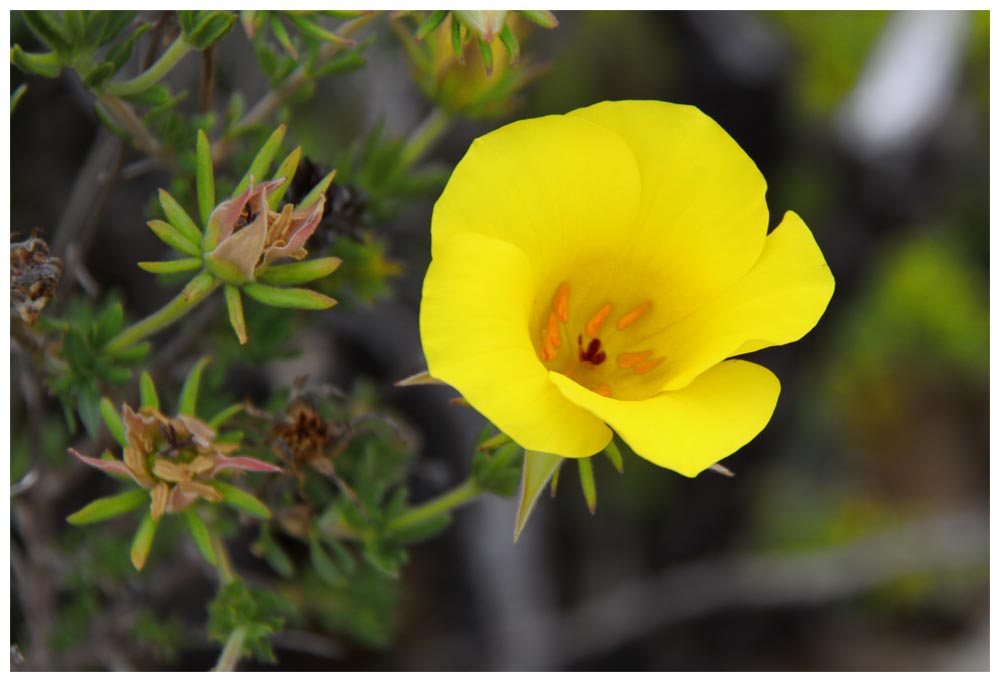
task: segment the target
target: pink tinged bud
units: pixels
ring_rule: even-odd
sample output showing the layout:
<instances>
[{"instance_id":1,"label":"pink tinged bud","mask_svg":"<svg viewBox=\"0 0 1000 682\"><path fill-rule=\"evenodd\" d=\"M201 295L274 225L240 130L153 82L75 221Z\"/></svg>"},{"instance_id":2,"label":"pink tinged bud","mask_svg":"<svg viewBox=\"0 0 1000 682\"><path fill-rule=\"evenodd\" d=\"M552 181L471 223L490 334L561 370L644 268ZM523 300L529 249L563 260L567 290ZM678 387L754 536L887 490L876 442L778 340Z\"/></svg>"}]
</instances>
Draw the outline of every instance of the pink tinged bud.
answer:
<instances>
[{"instance_id":1,"label":"pink tinged bud","mask_svg":"<svg viewBox=\"0 0 1000 682\"><path fill-rule=\"evenodd\" d=\"M221 241L217 247L208 255L207 260L213 272L228 281L239 283L252 281L254 271L259 261L264 248L267 230L267 213L259 213L251 224L237 231Z\"/></svg>"},{"instance_id":2,"label":"pink tinged bud","mask_svg":"<svg viewBox=\"0 0 1000 682\"><path fill-rule=\"evenodd\" d=\"M189 415L181 414L176 417L176 421L181 422L193 439L194 443L201 448L209 448L214 446L215 431L209 426L198 418Z\"/></svg>"},{"instance_id":3,"label":"pink tinged bud","mask_svg":"<svg viewBox=\"0 0 1000 682\"><path fill-rule=\"evenodd\" d=\"M279 473L283 471L283 468L249 457L227 457L219 455L214 458L215 462L214 466L210 472L209 477L213 477L217 472L227 469L238 469L246 471L274 473Z\"/></svg>"},{"instance_id":4,"label":"pink tinged bud","mask_svg":"<svg viewBox=\"0 0 1000 682\"><path fill-rule=\"evenodd\" d=\"M142 484L128 467L122 462L118 460L106 460L87 456L80 453L72 448L68 448L69 452L85 464L111 474L115 474L131 478L142 486Z\"/></svg>"},{"instance_id":5,"label":"pink tinged bud","mask_svg":"<svg viewBox=\"0 0 1000 682\"><path fill-rule=\"evenodd\" d=\"M176 513L182 511L198 499L201 496L195 492L186 491L179 486L175 486L171 488L166 507L166 511L170 513Z\"/></svg>"},{"instance_id":6,"label":"pink tinged bud","mask_svg":"<svg viewBox=\"0 0 1000 682\"><path fill-rule=\"evenodd\" d=\"M281 258L288 257L300 260L307 255L304 246L306 242L314 233L322 220L325 204L325 196L320 196L319 200L307 209L291 213L288 222L281 225L281 233L276 230L272 231L264 257L264 264L269 264Z\"/></svg>"}]
</instances>

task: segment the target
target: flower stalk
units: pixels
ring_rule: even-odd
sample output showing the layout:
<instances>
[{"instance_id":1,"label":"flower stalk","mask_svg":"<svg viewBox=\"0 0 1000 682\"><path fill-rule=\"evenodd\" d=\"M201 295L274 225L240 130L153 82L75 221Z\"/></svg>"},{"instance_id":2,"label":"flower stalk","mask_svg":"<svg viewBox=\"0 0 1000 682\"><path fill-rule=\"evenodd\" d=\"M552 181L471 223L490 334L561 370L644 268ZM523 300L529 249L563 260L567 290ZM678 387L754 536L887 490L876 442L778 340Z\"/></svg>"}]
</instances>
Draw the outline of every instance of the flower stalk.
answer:
<instances>
[{"instance_id":1,"label":"flower stalk","mask_svg":"<svg viewBox=\"0 0 1000 682\"><path fill-rule=\"evenodd\" d=\"M483 492L477 484L474 479L470 478L463 483L449 491L423 504L409 510L389 522L386 527L386 532L398 532L423 523L435 517L449 512L454 509L471 502Z\"/></svg>"},{"instance_id":2,"label":"flower stalk","mask_svg":"<svg viewBox=\"0 0 1000 682\"><path fill-rule=\"evenodd\" d=\"M106 93L116 96L127 96L140 93L152 87L168 74L179 61L190 52L195 49L187 43L181 34L152 66L141 74L130 80L118 82L109 82L104 89Z\"/></svg>"}]
</instances>

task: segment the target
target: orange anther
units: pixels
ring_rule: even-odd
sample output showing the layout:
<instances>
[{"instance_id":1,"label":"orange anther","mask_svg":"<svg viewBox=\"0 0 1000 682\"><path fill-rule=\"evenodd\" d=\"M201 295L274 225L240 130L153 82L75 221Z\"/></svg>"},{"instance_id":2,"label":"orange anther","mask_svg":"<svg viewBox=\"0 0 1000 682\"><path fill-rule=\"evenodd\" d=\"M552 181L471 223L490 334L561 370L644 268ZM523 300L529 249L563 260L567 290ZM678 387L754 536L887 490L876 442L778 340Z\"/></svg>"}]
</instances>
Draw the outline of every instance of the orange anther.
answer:
<instances>
[{"instance_id":1,"label":"orange anther","mask_svg":"<svg viewBox=\"0 0 1000 682\"><path fill-rule=\"evenodd\" d=\"M550 313L547 330L547 342L554 348L558 348L561 344L562 339L559 327L559 323L555 313Z\"/></svg>"},{"instance_id":2,"label":"orange anther","mask_svg":"<svg viewBox=\"0 0 1000 682\"><path fill-rule=\"evenodd\" d=\"M637 363L647 359L652 355L652 351L646 350L648 351L636 352L630 352L620 353L617 357L618 366L623 369L628 369Z\"/></svg>"},{"instance_id":3,"label":"orange anther","mask_svg":"<svg viewBox=\"0 0 1000 682\"><path fill-rule=\"evenodd\" d=\"M553 348L549 342L548 338L544 338L542 342L541 354L543 362L547 362L551 360L556 357L557 351Z\"/></svg>"},{"instance_id":4,"label":"orange anther","mask_svg":"<svg viewBox=\"0 0 1000 682\"><path fill-rule=\"evenodd\" d=\"M568 296L569 292L568 283L563 283L558 289L553 307L556 315L561 322L568 322Z\"/></svg>"},{"instance_id":5,"label":"orange anther","mask_svg":"<svg viewBox=\"0 0 1000 682\"><path fill-rule=\"evenodd\" d=\"M593 387L593 391L605 397L611 397L612 393L610 387L602 384Z\"/></svg>"},{"instance_id":6,"label":"orange anther","mask_svg":"<svg viewBox=\"0 0 1000 682\"><path fill-rule=\"evenodd\" d=\"M599 309L599 310L587 323L585 329L587 335L592 338L596 338L599 334L612 308L611 304L607 303Z\"/></svg>"},{"instance_id":7,"label":"orange anther","mask_svg":"<svg viewBox=\"0 0 1000 682\"><path fill-rule=\"evenodd\" d=\"M656 368L663 362L665 358L661 357L656 359L640 362L634 366L634 372L640 375L650 371Z\"/></svg>"},{"instance_id":8,"label":"orange anther","mask_svg":"<svg viewBox=\"0 0 1000 682\"><path fill-rule=\"evenodd\" d=\"M622 330L636 321L645 314L652 305L650 301L648 301L627 312L618 318L616 325L618 330Z\"/></svg>"}]
</instances>

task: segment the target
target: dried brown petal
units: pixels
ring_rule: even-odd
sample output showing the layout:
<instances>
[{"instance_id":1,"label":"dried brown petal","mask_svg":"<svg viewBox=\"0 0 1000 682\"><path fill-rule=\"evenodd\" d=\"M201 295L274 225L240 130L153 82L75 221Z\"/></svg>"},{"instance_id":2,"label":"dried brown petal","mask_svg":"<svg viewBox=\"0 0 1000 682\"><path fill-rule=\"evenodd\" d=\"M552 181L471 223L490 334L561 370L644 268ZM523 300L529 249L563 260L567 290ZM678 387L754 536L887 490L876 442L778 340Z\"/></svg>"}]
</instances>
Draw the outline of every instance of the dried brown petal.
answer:
<instances>
[{"instance_id":1,"label":"dried brown petal","mask_svg":"<svg viewBox=\"0 0 1000 682\"><path fill-rule=\"evenodd\" d=\"M30 326L35 324L39 315L50 299L56 292L62 273L62 261L58 258L51 256L48 244L36 234L26 240L12 243L10 247L11 265L10 275L11 297L11 318L18 318Z\"/></svg>"}]
</instances>

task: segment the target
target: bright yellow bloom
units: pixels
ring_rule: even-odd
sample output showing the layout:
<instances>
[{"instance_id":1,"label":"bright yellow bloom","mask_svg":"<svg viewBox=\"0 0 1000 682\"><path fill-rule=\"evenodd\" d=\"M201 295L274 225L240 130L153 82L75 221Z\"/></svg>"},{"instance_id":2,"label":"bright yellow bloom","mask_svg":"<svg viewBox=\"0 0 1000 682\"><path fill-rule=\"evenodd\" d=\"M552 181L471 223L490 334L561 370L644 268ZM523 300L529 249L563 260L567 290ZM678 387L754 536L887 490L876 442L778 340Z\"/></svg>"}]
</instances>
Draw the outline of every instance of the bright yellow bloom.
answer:
<instances>
[{"instance_id":1,"label":"bright yellow bloom","mask_svg":"<svg viewBox=\"0 0 1000 682\"><path fill-rule=\"evenodd\" d=\"M769 370L746 361L726 358L798 340L816 324L831 298L835 281L811 233L798 216L790 211L769 235L766 183L753 162L724 130L696 108L654 101L605 102L569 113L513 123L476 140L455 170L433 212L432 261L424 283L420 325L429 374L458 388L468 402L525 449L574 458L592 456L609 444L612 427L641 457L690 477L697 474L748 443L770 421L780 384Z\"/></svg>"}]
</instances>

